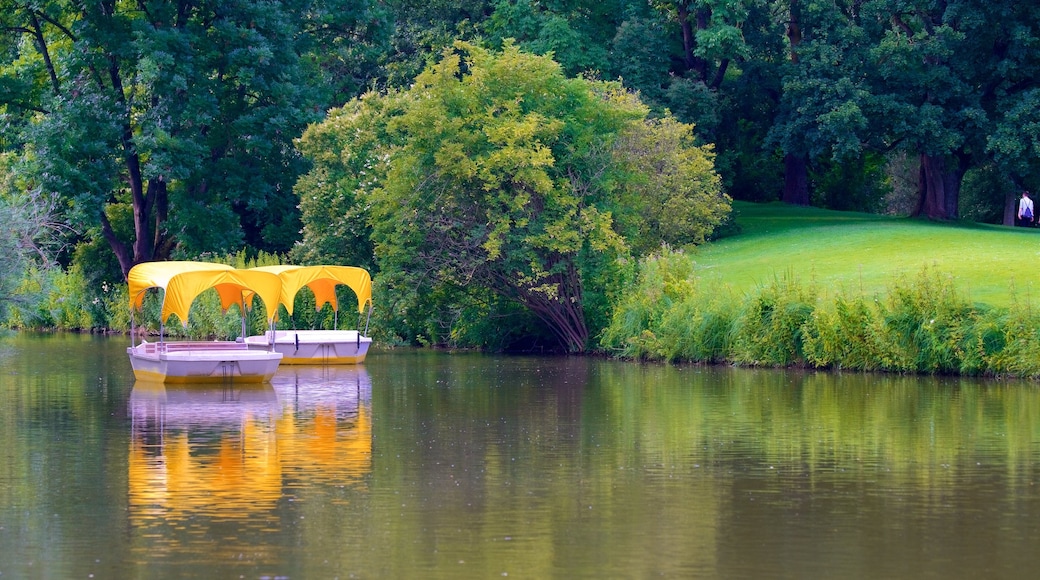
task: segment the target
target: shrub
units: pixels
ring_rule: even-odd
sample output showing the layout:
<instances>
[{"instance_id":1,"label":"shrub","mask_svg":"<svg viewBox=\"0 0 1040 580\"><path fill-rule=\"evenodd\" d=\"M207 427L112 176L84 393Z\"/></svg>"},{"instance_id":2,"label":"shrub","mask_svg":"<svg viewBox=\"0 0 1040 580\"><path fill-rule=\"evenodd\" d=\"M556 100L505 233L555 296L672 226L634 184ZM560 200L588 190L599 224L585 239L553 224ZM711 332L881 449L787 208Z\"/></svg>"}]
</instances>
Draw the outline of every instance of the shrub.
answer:
<instances>
[{"instance_id":1,"label":"shrub","mask_svg":"<svg viewBox=\"0 0 1040 580\"><path fill-rule=\"evenodd\" d=\"M715 363L726 360L733 348L733 328L736 309L723 291L705 296L692 296L677 303L662 316L659 335L658 345L662 358L671 361L683 361Z\"/></svg>"},{"instance_id":2,"label":"shrub","mask_svg":"<svg viewBox=\"0 0 1040 580\"><path fill-rule=\"evenodd\" d=\"M600 344L602 348L624 358L636 358L655 359L667 358L656 335L661 329L663 319L668 311L680 300L692 300L696 295L696 283L694 277L694 264L691 258L682 252L663 246L659 252L650 255L640 261L636 282L627 293L623 294L615 308L610 322L600 336Z\"/></svg>"},{"instance_id":3,"label":"shrub","mask_svg":"<svg viewBox=\"0 0 1040 580\"><path fill-rule=\"evenodd\" d=\"M917 276L899 278L884 295L872 297L843 293L821 300L815 287L802 285L790 276L779 277L738 303L718 288L706 292L692 270L693 260L678 252L665 251L642 261L634 289L618 306L601 343L619 357L692 362L729 362L748 365L774 366L805 365L817 368L945 374L1031 376L1040 378L1040 315L1027 304L1016 304L1010 309L972 305L958 293L951 277L926 267Z\"/></svg>"},{"instance_id":4,"label":"shrub","mask_svg":"<svg viewBox=\"0 0 1040 580\"><path fill-rule=\"evenodd\" d=\"M967 329L973 323L975 312L966 301L958 295L950 278L925 268L914 280L900 278L889 292L887 301L880 302L880 316L884 323L883 343L892 347L885 359L889 370L934 373L958 372L965 355Z\"/></svg>"},{"instance_id":5,"label":"shrub","mask_svg":"<svg viewBox=\"0 0 1040 580\"><path fill-rule=\"evenodd\" d=\"M733 352L730 358L735 362L754 365L783 366L804 362L805 358L803 344L802 327L809 319L816 307L817 299L815 287L802 287L790 274L774 279L771 284L761 289L760 294L748 296L735 320Z\"/></svg>"},{"instance_id":6,"label":"shrub","mask_svg":"<svg viewBox=\"0 0 1040 580\"><path fill-rule=\"evenodd\" d=\"M816 309L803 328L804 351L807 363L811 366L825 368L840 368L858 370L877 370L881 368L881 342L879 338L879 323L875 301L867 298L838 295L832 303Z\"/></svg>"}]
</instances>

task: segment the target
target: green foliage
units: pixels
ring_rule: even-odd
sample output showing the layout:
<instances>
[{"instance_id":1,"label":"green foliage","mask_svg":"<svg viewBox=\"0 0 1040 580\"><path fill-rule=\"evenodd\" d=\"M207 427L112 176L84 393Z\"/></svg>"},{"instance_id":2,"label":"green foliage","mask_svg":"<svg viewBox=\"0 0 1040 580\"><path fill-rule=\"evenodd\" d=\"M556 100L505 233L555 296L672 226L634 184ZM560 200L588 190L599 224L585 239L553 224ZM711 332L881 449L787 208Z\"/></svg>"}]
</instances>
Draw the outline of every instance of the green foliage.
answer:
<instances>
[{"instance_id":1,"label":"green foliage","mask_svg":"<svg viewBox=\"0 0 1040 580\"><path fill-rule=\"evenodd\" d=\"M676 303L695 295L696 285L693 273L693 262L684 253L664 247L660 252L646 257L640 261L636 280L617 303L610 325L605 328L600 339L601 347L624 357L633 358L664 358L656 333L661 326L662 318Z\"/></svg>"},{"instance_id":2,"label":"green foliage","mask_svg":"<svg viewBox=\"0 0 1040 580\"><path fill-rule=\"evenodd\" d=\"M44 285L54 272L59 271L55 259L60 254L68 227L57 218L56 197L44 195L19 176L14 166L16 159L11 153L0 153L0 325L27 318L37 323L35 313L46 309L41 304L45 294L27 290L37 284Z\"/></svg>"},{"instance_id":3,"label":"green foliage","mask_svg":"<svg viewBox=\"0 0 1040 580\"><path fill-rule=\"evenodd\" d=\"M331 112L324 122L310 126L298 142L299 149L313 164L313 169L301 177L294 188L300 200L303 226L303 238L291 251L295 262L307 264L330 263L355 265L376 272L371 235L369 197L376 188L381 187L386 168L381 149L393 141L386 130L388 119L399 112L398 97L392 91L384 95L369 94Z\"/></svg>"},{"instance_id":4,"label":"green foliage","mask_svg":"<svg viewBox=\"0 0 1040 580\"><path fill-rule=\"evenodd\" d=\"M58 2L22 4L4 10L5 34L24 39L0 61L0 80L14 77L30 80L14 94L0 90L0 106L11 112L12 147L22 160L18 171L43 191L61 194L69 218L89 245L103 238L125 273L136 262L156 259L183 258L205 252L248 249L285 252L295 243L300 227L292 186L306 164L291 144L309 122L318 120L332 94L368 79L331 78L327 73L352 74L359 72L337 59L348 56L374 61L373 46L386 46L385 8L365 1L317 3L239 2L228 4L150 2L145 6L117 3L83 5Z\"/></svg>"},{"instance_id":5,"label":"green foliage","mask_svg":"<svg viewBox=\"0 0 1040 580\"><path fill-rule=\"evenodd\" d=\"M647 122L645 105L618 85L566 77L554 60L525 53L508 41L500 53L460 42L421 74L409 90L367 95L332 113L326 123L310 128L300 145L316 165L300 184L306 236L298 255L319 257L344 238L345 230L364 216L370 229L393 333L405 340L446 344L474 334L463 329L484 328L499 299L515 303L541 321L567 350L583 351L601 326L605 324L613 295L624 278L629 247L654 248L664 241L699 243L730 209L713 170L710 150L692 145L692 128L668 118ZM649 215L655 222L646 228L642 223Z\"/></svg>"},{"instance_id":6,"label":"green foliage","mask_svg":"<svg viewBox=\"0 0 1040 580\"><path fill-rule=\"evenodd\" d=\"M973 313L966 301L957 294L949 277L929 273L926 269L912 282L905 279L898 281L890 291L887 300L880 303L879 315L884 324L885 333L881 338L890 345L890 354L884 360L885 366L893 370L909 371L914 370L933 373L959 371L958 363L964 356L964 334Z\"/></svg>"},{"instance_id":7,"label":"green foliage","mask_svg":"<svg viewBox=\"0 0 1040 580\"><path fill-rule=\"evenodd\" d=\"M1010 308L997 310L976 324L976 331L973 335L974 345L982 360L982 365L993 374L1017 376L1040 377L1040 312L1030 305L1016 302Z\"/></svg>"},{"instance_id":8,"label":"green foliage","mask_svg":"<svg viewBox=\"0 0 1040 580\"><path fill-rule=\"evenodd\" d=\"M918 211L932 218L957 218L961 180L968 169L995 163L1001 172L1025 183L1036 183L1037 174L1028 161L1036 155L1037 92L1032 81L1040 68L1031 55L1036 49L1037 13L1014 1L939 3L914 0L871 0L850 10L840 3L790 3L791 16L799 34L792 41L790 62L784 66L779 113L769 130L771 143L777 143L784 153L842 163L859 158L865 150L888 153L896 147L917 157L928 178L920 182ZM871 174L870 166L862 168L860 182ZM993 207L1000 214L1004 199L996 199Z\"/></svg>"},{"instance_id":9,"label":"green foliage","mask_svg":"<svg viewBox=\"0 0 1040 580\"><path fill-rule=\"evenodd\" d=\"M890 289L884 299L867 299L863 297L839 296L831 307L818 310L806 330L808 358L813 365L861 370L881 370L907 372L978 374L988 370L980 345L993 346L993 337L989 337L986 330L986 320L999 315L997 311L982 311L971 306L956 291L949 277L926 269L913 279L900 279Z\"/></svg>"},{"instance_id":10,"label":"green foliage","mask_svg":"<svg viewBox=\"0 0 1040 580\"><path fill-rule=\"evenodd\" d=\"M825 160L818 161L810 172L812 205L843 211L858 211L872 213L882 213L884 201L891 188L885 185L885 159L877 154L868 152L856 158L848 159L841 163Z\"/></svg>"},{"instance_id":11,"label":"green foliage","mask_svg":"<svg viewBox=\"0 0 1040 580\"><path fill-rule=\"evenodd\" d=\"M625 201L618 210L618 221L630 221L633 232L627 237L636 255L643 255L663 243L678 246L702 244L730 212L730 198L722 192L720 178L713 170L713 154L710 147L693 146L693 128L670 117L633 125L620 139L615 155L621 164L627 165L633 177L626 193Z\"/></svg>"},{"instance_id":12,"label":"green foliage","mask_svg":"<svg viewBox=\"0 0 1040 580\"><path fill-rule=\"evenodd\" d=\"M735 300L697 275L692 259L680 252L666 251L643 260L632 292L620 301L611 322L601 337L601 348L620 357L681 362L730 362L743 365L784 366L938 374L1040 376L1040 314L1023 303L1004 308L971 305L960 295L949 276L925 267L916 277L901 278L877 298L843 291L833 296L821 296L815 285L805 287L788 274L750 292L741 300Z\"/></svg>"},{"instance_id":13,"label":"green foliage","mask_svg":"<svg viewBox=\"0 0 1040 580\"><path fill-rule=\"evenodd\" d=\"M732 347L732 331L736 310L730 297L716 288L704 288L695 276L693 260L683 252L664 247L657 253L640 261L637 279L618 301L611 321L600 336L600 347L624 358L679 361L720 362L728 356Z\"/></svg>"},{"instance_id":14,"label":"green foliage","mask_svg":"<svg viewBox=\"0 0 1040 580\"><path fill-rule=\"evenodd\" d=\"M89 330L95 328L95 314L99 313L99 303L90 297L81 271L77 268L71 268L64 272L59 270L54 272L47 298L42 307L47 311L48 319L47 326L76 330Z\"/></svg>"},{"instance_id":15,"label":"green foliage","mask_svg":"<svg viewBox=\"0 0 1040 580\"><path fill-rule=\"evenodd\" d=\"M528 0L497 0L494 4L494 11L484 27L489 38L500 44L506 39L511 39L523 50L534 54L550 56L561 65L568 75L576 75L584 72L608 70L608 43L600 39L613 35L615 24L611 18L611 12L606 5L589 5L584 3L560 2L550 4Z\"/></svg>"},{"instance_id":16,"label":"green foliage","mask_svg":"<svg viewBox=\"0 0 1040 580\"><path fill-rule=\"evenodd\" d=\"M22 269L17 276L7 280L8 284L18 281L6 298L6 302L3 325L10 328L45 328L54 326L47 304L52 301L52 274L31 265Z\"/></svg>"},{"instance_id":17,"label":"green foliage","mask_svg":"<svg viewBox=\"0 0 1040 580\"><path fill-rule=\"evenodd\" d=\"M734 321L733 350L728 358L742 364L769 366L785 366L802 363L805 359L804 348L803 326L809 319L817 305L817 290L813 287L805 287L789 274L777 278L754 294L748 296Z\"/></svg>"},{"instance_id":18,"label":"green foliage","mask_svg":"<svg viewBox=\"0 0 1040 580\"><path fill-rule=\"evenodd\" d=\"M585 339L579 257L586 245L608 253L623 251L622 241L613 233L601 175L601 146L610 143L627 119L637 119L641 111L625 101L610 102L595 95L586 81L566 79L552 60L527 55L508 45L499 56L471 45L460 44L418 78L390 126L400 144L392 152L384 186L374 192L373 236L377 242L381 271L430 272L442 283L459 287L475 284L516 299L548 322L552 320L568 349L583 350Z\"/></svg>"},{"instance_id":19,"label":"green foliage","mask_svg":"<svg viewBox=\"0 0 1040 580\"><path fill-rule=\"evenodd\" d=\"M885 345L881 339L875 301L861 296L849 296L843 293L835 297L833 304L823 305L815 310L804 327L804 350L808 364L816 367L870 371L882 369Z\"/></svg>"},{"instance_id":20,"label":"green foliage","mask_svg":"<svg viewBox=\"0 0 1040 580\"><path fill-rule=\"evenodd\" d=\"M960 216L967 221L995 224L1003 224L1006 206L1009 200L1017 201L1021 188L1017 188L1009 175L996 164L990 163L975 168L967 172L964 179L960 201Z\"/></svg>"}]
</instances>

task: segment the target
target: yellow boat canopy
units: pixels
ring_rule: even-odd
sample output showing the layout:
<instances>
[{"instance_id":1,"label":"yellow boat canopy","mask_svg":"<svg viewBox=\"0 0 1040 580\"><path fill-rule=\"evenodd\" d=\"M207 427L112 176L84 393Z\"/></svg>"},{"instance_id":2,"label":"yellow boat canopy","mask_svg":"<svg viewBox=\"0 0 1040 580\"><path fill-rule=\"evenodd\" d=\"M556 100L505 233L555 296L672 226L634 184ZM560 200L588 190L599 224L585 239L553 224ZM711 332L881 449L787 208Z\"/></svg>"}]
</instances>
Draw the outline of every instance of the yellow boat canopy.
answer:
<instances>
[{"instance_id":1,"label":"yellow boat canopy","mask_svg":"<svg viewBox=\"0 0 1040 580\"><path fill-rule=\"evenodd\" d=\"M250 304L254 295L259 296L266 309L268 324L276 317L278 300L281 293L281 282L277 276L268 272L236 269L227 265L212 263L185 261L144 262L133 267L128 275L130 309L141 310L145 291L150 288L161 288L164 292L160 322L166 323L170 315L176 314L183 325L187 326L190 306L198 295L212 287L218 292L224 312L234 304Z\"/></svg>"},{"instance_id":2,"label":"yellow boat canopy","mask_svg":"<svg viewBox=\"0 0 1040 580\"><path fill-rule=\"evenodd\" d=\"M277 275L281 281L281 294L280 301L291 317L296 294L306 285L314 294L316 310L320 310L328 302L334 311L338 311L335 287L341 284L351 287L358 299L357 309L359 314L363 314L366 303L371 307L372 295L372 286L370 274L367 270L358 267L325 265L307 266L280 265L256 267L252 269Z\"/></svg>"}]
</instances>

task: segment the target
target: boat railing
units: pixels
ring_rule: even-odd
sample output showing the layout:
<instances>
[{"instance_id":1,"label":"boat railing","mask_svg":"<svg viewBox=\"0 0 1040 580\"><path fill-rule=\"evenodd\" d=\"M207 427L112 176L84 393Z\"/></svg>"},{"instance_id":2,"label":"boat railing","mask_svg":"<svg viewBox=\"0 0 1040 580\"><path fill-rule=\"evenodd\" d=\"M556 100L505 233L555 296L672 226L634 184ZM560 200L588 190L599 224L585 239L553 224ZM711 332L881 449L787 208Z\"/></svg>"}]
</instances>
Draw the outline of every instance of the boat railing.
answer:
<instances>
[{"instance_id":1,"label":"boat railing","mask_svg":"<svg viewBox=\"0 0 1040 580\"><path fill-rule=\"evenodd\" d=\"M248 348L244 343L229 341L177 341L175 342L143 342L136 347L138 351L147 354L178 352L225 350L244 350Z\"/></svg>"}]
</instances>

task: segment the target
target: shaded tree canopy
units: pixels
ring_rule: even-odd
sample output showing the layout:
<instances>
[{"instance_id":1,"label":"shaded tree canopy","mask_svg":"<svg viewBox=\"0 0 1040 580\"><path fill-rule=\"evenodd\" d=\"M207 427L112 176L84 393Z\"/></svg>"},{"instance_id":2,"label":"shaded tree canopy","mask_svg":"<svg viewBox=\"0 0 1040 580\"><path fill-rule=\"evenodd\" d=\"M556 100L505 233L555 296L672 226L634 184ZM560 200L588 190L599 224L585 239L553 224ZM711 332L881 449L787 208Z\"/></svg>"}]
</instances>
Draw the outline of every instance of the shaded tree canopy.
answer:
<instances>
[{"instance_id":1,"label":"shaded tree canopy","mask_svg":"<svg viewBox=\"0 0 1040 580\"><path fill-rule=\"evenodd\" d=\"M906 151L918 157L920 173L917 214L939 219L957 217L962 178L969 169L996 163L1016 180L1036 180L1024 156L1030 136L1031 119L1021 117L1033 98L1040 61L1036 53L1040 20L1034 8L1012 1L978 2L966 0L932 1L875 0L851 3L823 3L789 0L790 19L798 25L797 44L791 46L794 56L785 71L780 111L771 133L786 154L802 158L854 162L866 152Z\"/></svg>"}]
</instances>

